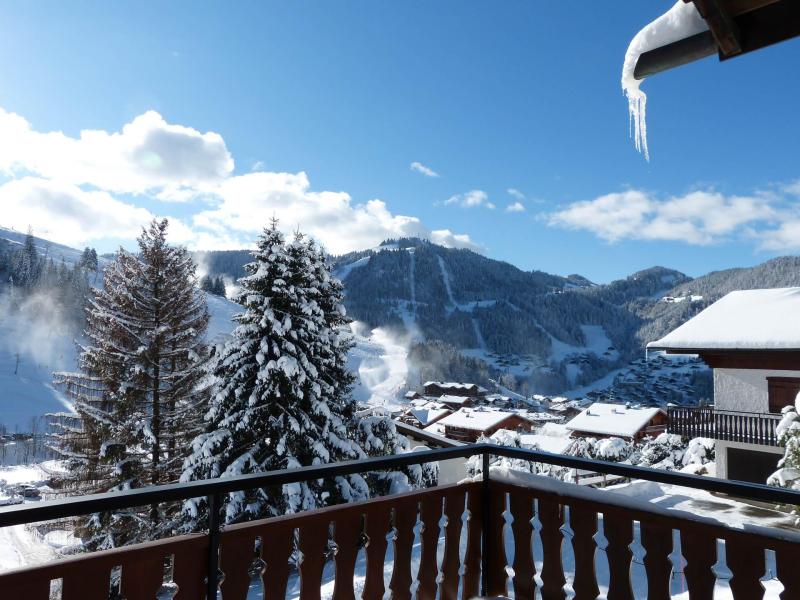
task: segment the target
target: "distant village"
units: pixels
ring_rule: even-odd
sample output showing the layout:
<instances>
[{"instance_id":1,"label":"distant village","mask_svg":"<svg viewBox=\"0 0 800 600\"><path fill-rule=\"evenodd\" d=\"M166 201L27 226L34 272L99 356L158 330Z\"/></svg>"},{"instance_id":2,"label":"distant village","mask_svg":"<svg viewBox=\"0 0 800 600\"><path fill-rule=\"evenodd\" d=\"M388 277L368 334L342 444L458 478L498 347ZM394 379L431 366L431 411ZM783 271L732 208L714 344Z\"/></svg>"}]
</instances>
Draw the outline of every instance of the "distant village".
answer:
<instances>
[{"instance_id":1,"label":"distant village","mask_svg":"<svg viewBox=\"0 0 800 600\"><path fill-rule=\"evenodd\" d=\"M616 437L633 442L648 436L655 436L666 431L667 416L665 411L656 407L643 407L610 403L594 402L589 398L574 400L558 397L537 396L529 397L511 393L491 393L483 387L473 383L428 381L418 390L406 392L407 408L395 411L391 415L406 435L425 441L431 441L436 436L456 443L472 443L484 438L489 438L500 430L519 433L522 447L536 448L552 452L563 452L574 438L585 437L601 438Z\"/></svg>"}]
</instances>

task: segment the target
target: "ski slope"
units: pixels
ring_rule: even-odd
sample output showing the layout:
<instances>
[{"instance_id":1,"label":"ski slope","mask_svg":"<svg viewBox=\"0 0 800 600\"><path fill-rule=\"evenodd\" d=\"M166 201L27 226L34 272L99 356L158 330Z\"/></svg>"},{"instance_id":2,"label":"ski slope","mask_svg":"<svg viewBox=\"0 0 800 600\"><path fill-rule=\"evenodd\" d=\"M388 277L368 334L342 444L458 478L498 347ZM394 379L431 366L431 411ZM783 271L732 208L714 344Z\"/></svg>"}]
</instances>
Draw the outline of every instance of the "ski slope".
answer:
<instances>
[{"instance_id":1,"label":"ski slope","mask_svg":"<svg viewBox=\"0 0 800 600\"><path fill-rule=\"evenodd\" d=\"M0 310L0 404L0 424L10 432L30 432L32 421L49 413L69 411L72 407L69 401L53 384L53 373L59 371L74 371L77 367L77 347L72 333L59 326L57 322L39 321L33 322L18 313ZM207 337L213 344L224 340L233 328L232 318L240 307L230 300L207 294L207 302L210 318Z\"/></svg>"}]
</instances>

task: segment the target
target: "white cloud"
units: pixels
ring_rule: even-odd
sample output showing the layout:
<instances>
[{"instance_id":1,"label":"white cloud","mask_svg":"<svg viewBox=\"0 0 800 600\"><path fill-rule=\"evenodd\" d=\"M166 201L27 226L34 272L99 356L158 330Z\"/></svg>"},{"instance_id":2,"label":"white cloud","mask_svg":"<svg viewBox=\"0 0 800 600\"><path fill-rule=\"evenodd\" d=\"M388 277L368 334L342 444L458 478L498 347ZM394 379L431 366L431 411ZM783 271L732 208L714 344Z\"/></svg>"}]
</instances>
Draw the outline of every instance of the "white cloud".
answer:
<instances>
[{"instance_id":1,"label":"white cloud","mask_svg":"<svg viewBox=\"0 0 800 600\"><path fill-rule=\"evenodd\" d=\"M444 205L456 205L464 208L485 207L491 209L496 208L494 204L489 202L487 193L481 190L472 190L462 194L456 194L444 201Z\"/></svg>"},{"instance_id":2,"label":"white cloud","mask_svg":"<svg viewBox=\"0 0 800 600\"><path fill-rule=\"evenodd\" d=\"M680 241L696 245L707 245L723 240L734 234L746 233L745 228L772 222L779 216L780 211L772 205L772 199L766 196L727 196L711 191L696 191L681 196L659 199L641 190L630 190L625 192L608 194L591 200L572 203L562 210L545 216L550 225L571 229L588 231L609 242L614 242L626 239Z\"/></svg>"},{"instance_id":3,"label":"white cloud","mask_svg":"<svg viewBox=\"0 0 800 600\"><path fill-rule=\"evenodd\" d=\"M118 238L131 239L137 237L142 227L154 217L148 210L120 201L103 191L86 191L77 186L31 177L8 181L0 187L0 205L2 209L2 224L23 231L31 226L37 235L65 245L81 246L90 240ZM171 230L176 234L177 224Z\"/></svg>"},{"instance_id":4,"label":"white cloud","mask_svg":"<svg viewBox=\"0 0 800 600\"><path fill-rule=\"evenodd\" d=\"M257 160L252 165L250 170L253 172L263 171L265 167L265 165L263 161Z\"/></svg>"},{"instance_id":5,"label":"white cloud","mask_svg":"<svg viewBox=\"0 0 800 600\"><path fill-rule=\"evenodd\" d=\"M522 192L515 188L508 188L506 192L518 201L524 201L526 200L526 196Z\"/></svg>"},{"instance_id":6,"label":"white cloud","mask_svg":"<svg viewBox=\"0 0 800 600\"><path fill-rule=\"evenodd\" d=\"M101 130L82 130L78 137L70 137L61 132L37 133L23 117L0 109L0 170L8 175L31 174L75 185L87 185L111 192L139 194L155 190L162 192L162 200L179 198L169 191L175 189L212 185L224 179L233 171L234 163L221 136L212 132L202 133L192 128L167 123L158 112L148 111L123 126L121 131L111 133Z\"/></svg>"},{"instance_id":7,"label":"white cloud","mask_svg":"<svg viewBox=\"0 0 800 600\"><path fill-rule=\"evenodd\" d=\"M783 191L790 195L800 197L800 179L788 184L783 187Z\"/></svg>"},{"instance_id":8,"label":"white cloud","mask_svg":"<svg viewBox=\"0 0 800 600\"><path fill-rule=\"evenodd\" d=\"M777 229L764 231L756 235L761 241L760 248L763 250L783 252L794 251L800 250L800 218L795 217L782 221Z\"/></svg>"},{"instance_id":9,"label":"white cloud","mask_svg":"<svg viewBox=\"0 0 800 600\"><path fill-rule=\"evenodd\" d=\"M506 206L506 212L510 212L514 213L519 212L523 212L526 210L524 205L521 202L517 201Z\"/></svg>"},{"instance_id":10,"label":"white cloud","mask_svg":"<svg viewBox=\"0 0 800 600\"><path fill-rule=\"evenodd\" d=\"M298 226L336 253L374 246L389 237L414 236L426 238L444 245L480 249L467 235L429 228L416 217L393 214L383 201L377 199L355 205L346 192L313 191L305 173L265 173L263 163L253 163L254 173L233 176L234 163L220 134L167 123L158 113L151 111L138 116L116 133L87 129L74 138L59 132L39 133L22 117L0 109L0 173L9 180L0 184L0 205L3 209L2 224L22 229L32 226L38 234L65 244L80 245L97 240L133 240L153 215L136 196L145 195L166 202L181 202L186 220L171 219L170 239L193 248L215 249L248 247L274 214L288 231ZM125 202L114 194L127 194Z\"/></svg>"},{"instance_id":11,"label":"white cloud","mask_svg":"<svg viewBox=\"0 0 800 600\"><path fill-rule=\"evenodd\" d=\"M263 172L231 177L216 189L220 201L218 205L195 215L193 222L195 229L222 235L238 232L240 240L252 240L263 228L274 214L288 231L298 227L321 242L329 252L339 253L372 247L390 237L413 236L427 238L444 245L477 249L481 248L467 236L454 234L448 230L430 230L416 217L391 214L383 201L375 199L362 204L353 204L350 195L344 192L312 191L306 173L269 173Z\"/></svg>"},{"instance_id":12,"label":"white cloud","mask_svg":"<svg viewBox=\"0 0 800 600\"><path fill-rule=\"evenodd\" d=\"M429 167L419 162L415 161L410 164L410 169L417 172L422 174L428 177L439 177L438 173Z\"/></svg>"}]
</instances>

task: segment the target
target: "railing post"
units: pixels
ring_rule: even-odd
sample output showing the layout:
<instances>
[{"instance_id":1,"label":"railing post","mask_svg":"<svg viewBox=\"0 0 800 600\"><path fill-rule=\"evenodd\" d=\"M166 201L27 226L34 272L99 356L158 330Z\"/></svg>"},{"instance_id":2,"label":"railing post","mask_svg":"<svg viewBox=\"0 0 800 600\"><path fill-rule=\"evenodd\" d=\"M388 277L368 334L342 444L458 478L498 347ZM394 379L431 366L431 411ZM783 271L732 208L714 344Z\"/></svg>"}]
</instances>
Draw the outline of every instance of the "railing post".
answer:
<instances>
[{"instance_id":1,"label":"railing post","mask_svg":"<svg viewBox=\"0 0 800 600\"><path fill-rule=\"evenodd\" d=\"M482 455L482 534L481 557L481 592L485 597L488 593L489 558L491 550L490 546L491 533L490 529L491 525L491 519L490 504L491 500L490 479L490 454L485 448Z\"/></svg>"},{"instance_id":2,"label":"railing post","mask_svg":"<svg viewBox=\"0 0 800 600\"><path fill-rule=\"evenodd\" d=\"M220 494L210 494L207 499L209 514L209 529L208 533L209 539L207 563L207 589L206 596L207 600L217 600L218 596L219 578L219 552L220 530L220 510L222 498Z\"/></svg>"}]
</instances>

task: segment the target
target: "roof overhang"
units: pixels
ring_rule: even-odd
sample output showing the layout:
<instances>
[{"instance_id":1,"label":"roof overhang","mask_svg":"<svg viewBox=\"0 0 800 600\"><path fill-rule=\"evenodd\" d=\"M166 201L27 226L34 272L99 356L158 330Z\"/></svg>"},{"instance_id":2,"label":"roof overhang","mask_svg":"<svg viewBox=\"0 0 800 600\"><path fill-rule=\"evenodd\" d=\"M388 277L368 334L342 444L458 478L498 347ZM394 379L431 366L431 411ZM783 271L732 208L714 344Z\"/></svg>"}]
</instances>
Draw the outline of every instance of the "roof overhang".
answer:
<instances>
[{"instance_id":1,"label":"roof overhang","mask_svg":"<svg viewBox=\"0 0 800 600\"><path fill-rule=\"evenodd\" d=\"M699 355L702 360L712 368L753 369L793 370L800 370L800 349L710 349L692 348L688 349L674 348L665 348L664 351L668 354L684 354Z\"/></svg>"},{"instance_id":2,"label":"roof overhang","mask_svg":"<svg viewBox=\"0 0 800 600\"><path fill-rule=\"evenodd\" d=\"M723 61L800 35L800 3L796 0L684 0L684 2L693 2L699 14L707 23L709 30L642 53L637 62L634 72L634 78L639 79L716 54Z\"/></svg>"}]
</instances>

